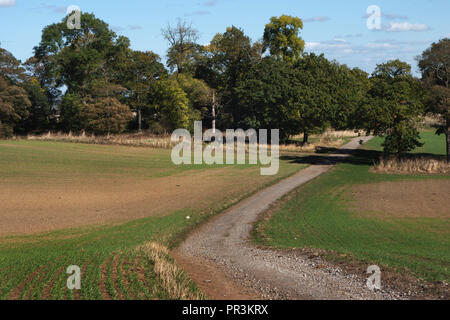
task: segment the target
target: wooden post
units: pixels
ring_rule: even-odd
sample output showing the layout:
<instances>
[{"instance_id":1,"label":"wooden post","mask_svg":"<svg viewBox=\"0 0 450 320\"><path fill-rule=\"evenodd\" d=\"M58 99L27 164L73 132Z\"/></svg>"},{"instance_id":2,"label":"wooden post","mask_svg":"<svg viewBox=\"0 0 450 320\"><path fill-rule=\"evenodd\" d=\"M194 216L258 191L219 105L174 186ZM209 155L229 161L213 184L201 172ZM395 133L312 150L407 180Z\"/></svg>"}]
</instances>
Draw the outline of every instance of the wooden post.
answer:
<instances>
[{"instance_id":1,"label":"wooden post","mask_svg":"<svg viewBox=\"0 0 450 320\"><path fill-rule=\"evenodd\" d=\"M212 128L214 135L216 132L216 103L215 90L213 90L213 94L212 109Z\"/></svg>"}]
</instances>

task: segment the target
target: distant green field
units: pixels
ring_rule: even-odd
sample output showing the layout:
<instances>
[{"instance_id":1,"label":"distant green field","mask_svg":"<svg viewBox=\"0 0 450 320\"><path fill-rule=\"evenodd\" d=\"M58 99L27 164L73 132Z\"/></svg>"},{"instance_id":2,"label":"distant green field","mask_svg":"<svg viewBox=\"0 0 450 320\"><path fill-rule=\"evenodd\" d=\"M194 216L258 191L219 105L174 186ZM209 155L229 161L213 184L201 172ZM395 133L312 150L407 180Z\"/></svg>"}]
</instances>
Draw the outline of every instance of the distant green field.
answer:
<instances>
[{"instance_id":1,"label":"distant green field","mask_svg":"<svg viewBox=\"0 0 450 320\"><path fill-rule=\"evenodd\" d=\"M269 220L260 221L257 226L254 239L260 244L281 248L318 248L351 255L360 260L368 263L391 267L400 270L406 270L417 276L430 280L450 280L450 219L446 218L368 218L355 214L349 207L354 203L348 191L363 184L371 184L380 182L428 179L450 179L450 176L413 176L377 174L369 171L374 159L379 155L375 152L361 151L358 155L354 156L349 163L340 164L332 171L306 184L293 193L291 199L281 205ZM430 133L423 133L426 144L421 152L442 154L444 141ZM381 139L376 139L367 145L374 147L379 146Z\"/></svg>"},{"instance_id":2,"label":"distant green field","mask_svg":"<svg viewBox=\"0 0 450 320\"><path fill-rule=\"evenodd\" d=\"M173 248L187 232L209 217L264 187L296 172L305 166L281 160L279 175L264 178L259 175L259 166L239 165L222 167L216 166L174 166L170 159L170 150L55 142L25 141L0 141L0 194L10 186L23 186L24 193L31 188L49 185L69 186L79 179L93 185L97 183L130 181L148 181L180 174L184 177L195 179L202 172L217 172L219 180L225 177L234 183L236 190L247 190L238 195L228 190L218 190L217 195L221 200L211 204L202 202L160 215L118 224L67 229L34 235L0 236L0 299L194 299L203 297L194 285L180 269L169 276L157 273L155 254L139 247L144 244L157 243L167 248ZM79 292L66 289L66 268L71 265L81 266L82 272L82 288ZM164 251L160 254L160 260L170 266L175 266L170 258ZM7 213L0 202L0 217ZM38 215L34 221L40 221ZM131 203L129 210L134 210Z\"/></svg>"},{"instance_id":3,"label":"distant green field","mask_svg":"<svg viewBox=\"0 0 450 320\"><path fill-rule=\"evenodd\" d=\"M423 131L419 134L421 134L421 141L424 145L412 151L413 154L423 154L442 155L446 155L446 148L445 135L437 136L434 131ZM367 143L367 147L373 150L382 151L383 147L380 145L384 142L384 138L376 137Z\"/></svg>"},{"instance_id":4,"label":"distant green field","mask_svg":"<svg viewBox=\"0 0 450 320\"><path fill-rule=\"evenodd\" d=\"M111 175L122 175L143 178L161 177L168 176L192 170L216 169L223 167L219 165L185 165L177 166L172 163L170 150L162 149L154 149L143 147L134 147L115 145L105 145L63 142L18 140L18 141L0 141L0 178L13 177L39 178L52 176L63 177L72 177L78 175L92 175L96 176ZM232 165L232 170L242 170L250 168L254 168L257 174L257 166L241 165Z\"/></svg>"}]
</instances>

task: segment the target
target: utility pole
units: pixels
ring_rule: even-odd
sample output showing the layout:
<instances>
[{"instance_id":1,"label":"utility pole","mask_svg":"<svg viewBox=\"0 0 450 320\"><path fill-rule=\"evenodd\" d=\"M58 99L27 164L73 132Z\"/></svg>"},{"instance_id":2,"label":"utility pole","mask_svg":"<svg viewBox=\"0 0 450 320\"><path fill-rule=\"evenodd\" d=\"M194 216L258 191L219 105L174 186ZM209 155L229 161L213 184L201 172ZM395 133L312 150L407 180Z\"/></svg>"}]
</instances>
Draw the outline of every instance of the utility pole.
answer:
<instances>
[{"instance_id":1,"label":"utility pole","mask_svg":"<svg viewBox=\"0 0 450 320\"><path fill-rule=\"evenodd\" d=\"M214 135L216 132L216 101L215 90L213 90L212 105L212 128Z\"/></svg>"}]
</instances>

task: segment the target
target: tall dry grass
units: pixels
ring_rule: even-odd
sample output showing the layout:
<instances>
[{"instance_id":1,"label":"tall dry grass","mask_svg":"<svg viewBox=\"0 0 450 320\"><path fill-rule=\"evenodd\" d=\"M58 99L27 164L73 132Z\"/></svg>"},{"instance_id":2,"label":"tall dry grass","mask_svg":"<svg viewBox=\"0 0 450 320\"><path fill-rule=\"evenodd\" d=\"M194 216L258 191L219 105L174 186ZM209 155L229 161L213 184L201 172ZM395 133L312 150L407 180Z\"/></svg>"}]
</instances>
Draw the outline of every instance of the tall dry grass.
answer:
<instances>
[{"instance_id":1,"label":"tall dry grass","mask_svg":"<svg viewBox=\"0 0 450 320\"><path fill-rule=\"evenodd\" d=\"M431 158L422 157L408 158L399 158L395 157L387 158L382 157L374 166L373 171L383 173L392 173L415 174L450 174L450 164L445 160L439 160Z\"/></svg>"},{"instance_id":2,"label":"tall dry grass","mask_svg":"<svg viewBox=\"0 0 450 320\"><path fill-rule=\"evenodd\" d=\"M60 141L95 144L110 144L134 146L144 146L153 148L170 149L177 144L170 141L170 136L160 136L145 134L119 134L102 136L88 135L84 133L78 135L74 135L71 133L66 134L62 133L52 133L51 132L41 135L29 135L25 138L28 140L53 141Z\"/></svg>"},{"instance_id":3,"label":"tall dry grass","mask_svg":"<svg viewBox=\"0 0 450 320\"><path fill-rule=\"evenodd\" d=\"M99 136L83 133L79 135L60 133L56 133L48 132L47 134L37 135L27 135L26 140L51 141L60 141L81 143L119 145L135 146L139 146L162 149L171 149L179 142L172 142L170 135L162 136L145 133L123 134L116 134L103 136ZM305 145L301 143L292 143L280 145L279 152L314 152L319 148L339 148L344 144L346 138L353 138L359 135L353 131L336 131L330 130L320 135L314 135L310 137L315 139L313 143ZM303 135L292 137L299 140L303 139ZM246 150L248 153L249 148L247 143Z\"/></svg>"},{"instance_id":4,"label":"tall dry grass","mask_svg":"<svg viewBox=\"0 0 450 320\"><path fill-rule=\"evenodd\" d=\"M313 142L306 145L302 145L301 141L303 140L304 135L302 134L291 137L291 139L299 141L299 143L282 145L280 147L280 151L293 152L314 152L321 148L338 148L342 146L349 138L353 138L364 135L364 132L361 131L357 132L351 130L339 131L332 130L328 130L322 134L316 135L311 135L310 137Z\"/></svg>"},{"instance_id":5,"label":"tall dry grass","mask_svg":"<svg viewBox=\"0 0 450 320\"><path fill-rule=\"evenodd\" d=\"M327 139L336 139L351 138L356 137L359 135L363 135L364 133L363 131L359 131L355 132L354 130L344 130L340 131L329 129L322 134L314 135L309 136L312 138L322 139L326 140ZM304 136L305 135L301 134L293 137L295 139L302 140Z\"/></svg>"},{"instance_id":6,"label":"tall dry grass","mask_svg":"<svg viewBox=\"0 0 450 320\"><path fill-rule=\"evenodd\" d=\"M184 272L184 271L177 266L170 257L168 248L160 244L154 242L150 242L140 246L135 249L137 254L142 254L154 262L154 271L160 280L165 290L171 299L178 300L200 300L206 298L197 290L193 290L194 284Z\"/></svg>"}]
</instances>

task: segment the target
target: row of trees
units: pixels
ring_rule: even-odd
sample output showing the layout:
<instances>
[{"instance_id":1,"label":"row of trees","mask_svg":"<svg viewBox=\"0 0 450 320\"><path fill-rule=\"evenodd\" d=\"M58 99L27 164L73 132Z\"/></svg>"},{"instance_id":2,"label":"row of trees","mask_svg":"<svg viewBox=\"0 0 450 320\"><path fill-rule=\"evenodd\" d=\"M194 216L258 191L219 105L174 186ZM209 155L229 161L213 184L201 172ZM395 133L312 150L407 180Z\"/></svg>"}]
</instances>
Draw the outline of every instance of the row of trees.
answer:
<instances>
[{"instance_id":1,"label":"row of trees","mask_svg":"<svg viewBox=\"0 0 450 320\"><path fill-rule=\"evenodd\" d=\"M352 69L319 55L304 52L304 42L299 35L304 26L301 19L289 16L273 17L267 25L261 42L254 42L240 29L233 26L215 36L207 46L198 45L198 32L183 20L163 30L163 35L168 42L167 70L156 53L131 50L129 39L112 32L108 25L91 14L83 13L81 19L81 29L67 29L67 19L44 28L40 44L34 48L34 56L22 64L6 51L0 48L0 135L36 133L52 130L105 134L148 129L156 133L170 132L176 128L190 128L195 120L211 121L220 128L279 128L282 139L286 140L293 134L304 133L306 144L310 134L322 132L329 127L337 129L364 129L377 135L386 136L385 151L393 153L404 153L420 145L416 123L427 111L441 116L444 124L438 132L446 134L450 144L449 119L449 39L442 40L423 53L418 62L423 76L421 81L412 76L410 65L397 60L379 64L371 76L357 68Z\"/></svg>"}]
</instances>

